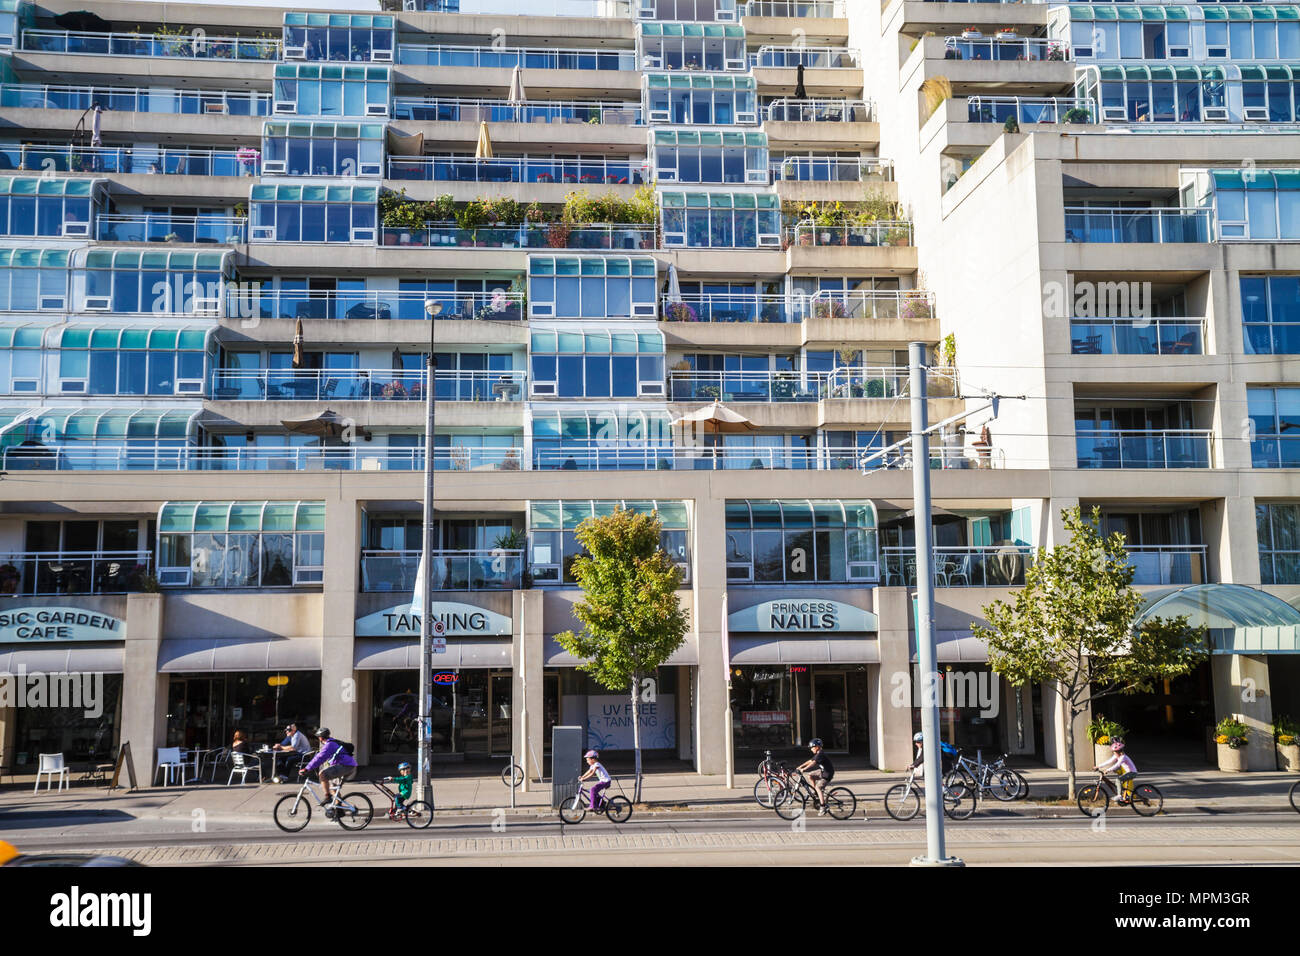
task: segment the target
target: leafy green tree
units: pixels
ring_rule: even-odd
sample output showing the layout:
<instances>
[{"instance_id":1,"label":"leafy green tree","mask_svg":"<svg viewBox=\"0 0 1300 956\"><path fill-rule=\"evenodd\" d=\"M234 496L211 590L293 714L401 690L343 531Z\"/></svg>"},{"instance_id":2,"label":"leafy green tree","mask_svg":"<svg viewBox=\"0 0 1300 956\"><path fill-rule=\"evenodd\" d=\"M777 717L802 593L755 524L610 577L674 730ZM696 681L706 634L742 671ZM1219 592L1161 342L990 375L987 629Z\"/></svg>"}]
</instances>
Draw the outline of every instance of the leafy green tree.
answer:
<instances>
[{"instance_id":1,"label":"leafy green tree","mask_svg":"<svg viewBox=\"0 0 1300 956\"><path fill-rule=\"evenodd\" d=\"M619 509L608 515L587 519L578 526L575 537L587 552L574 560L570 571L584 592L584 599L574 604L574 615L583 626L580 632L569 631L556 635L556 642L567 652L586 661L578 666L605 688L630 691L635 759L634 802L640 802L642 773L639 719L645 678L653 674L684 641L689 624L676 592L682 583L682 571L660 545L661 524L657 513L643 514Z\"/></svg>"},{"instance_id":2,"label":"leafy green tree","mask_svg":"<svg viewBox=\"0 0 1300 956\"><path fill-rule=\"evenodd\" d=\"M1106 696L1151 691L1156 681L1186 674L1207 656L1205 628L1189 626L1187 616L1147 619L1135 627L1145 599L1132 585L1134 569L1129 563L1123 534L1101 536L1099 508L1086 519L1077 507L1061 512L1070 542L1039 551L1026 574L1026 584L1010 604L1000 600L982 608L990 627L974 626L972 631L988 643L990 667L1014 686L1042 682L1060 698L1068 714L1067 779L1070 799L1076 795L1075 720L1089 709L1093 701Z\"/></svg>"}]
</instances>

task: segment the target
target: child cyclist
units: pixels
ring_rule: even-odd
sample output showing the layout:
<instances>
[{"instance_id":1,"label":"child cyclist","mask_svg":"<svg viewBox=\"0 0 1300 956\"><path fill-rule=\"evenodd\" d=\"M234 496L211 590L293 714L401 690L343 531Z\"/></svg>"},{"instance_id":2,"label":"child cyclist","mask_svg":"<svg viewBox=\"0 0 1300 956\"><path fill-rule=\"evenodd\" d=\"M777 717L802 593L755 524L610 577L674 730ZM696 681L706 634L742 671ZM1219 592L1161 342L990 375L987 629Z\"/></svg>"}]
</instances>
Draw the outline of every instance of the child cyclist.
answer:
<instances>
[{"instance_id":1,"label":"child cyclist","mask_svg":"<svg viewBox=\"0 0 1300 956\"><path fill-rule=\"evenodd\" d=\"M598 804L598 796L611 785L611 778L607 771L599 761L599 753L594 750L590 750L585 753L584 758L587 762L589 768L579 778L580 782L594 777L598 778L598 782L592 785L589 791L589 809L593 811L597 810Z\"/></svg>"},{"instance_id":2,"label":"child cyclist","mask_svg":"<svg viewBox=\"0 0 1300 956\"><path fill-rule=\"evenodd\" d=\"M397 785L397 794L393 810L394 814L405 813L406 809L405 805L412 795L414 780L410 763L404 761L398 764L396 774L387 779Z\"/></svg>"},{"instance_id":3,"label":"child cyclist","mask_svg":"<svg viewBox=\"0 0 1300 956\"><path fill-rule=\"evenodd\" d=\"M1137 773L1135 764L1131 757L1125 752L1125 744L1123 740L1115 737L1110 745L1114 756L1103 764L1094 768L1104 773L1111 770L1115 770L1120 784L1118 803L1126 805L1130 802L1133 790L1133 780Z\"/></svg>"}]
</instances>

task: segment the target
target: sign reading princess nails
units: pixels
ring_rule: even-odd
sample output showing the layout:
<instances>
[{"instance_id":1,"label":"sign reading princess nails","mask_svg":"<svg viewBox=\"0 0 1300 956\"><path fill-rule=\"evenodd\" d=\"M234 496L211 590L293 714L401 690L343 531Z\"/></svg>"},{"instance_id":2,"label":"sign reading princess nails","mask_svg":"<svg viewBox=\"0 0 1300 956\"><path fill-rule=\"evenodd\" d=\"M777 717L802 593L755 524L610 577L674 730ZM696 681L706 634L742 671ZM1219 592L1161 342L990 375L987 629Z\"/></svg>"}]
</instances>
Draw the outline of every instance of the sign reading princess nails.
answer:
<instances>
[{"instance_id":1,"label":"sign reading princess nails","mask_svg":"<svg viewBox=\"0 0 1300 956\"><path fill-rule=\"evenodd\" d=\"M855 632L879 631L878 617L875 613L837 601L818 599L784 599L765 602L732 612L728 618L728 629L733 632L811 633L832 631Z\"/></svg>"}]
</instances>

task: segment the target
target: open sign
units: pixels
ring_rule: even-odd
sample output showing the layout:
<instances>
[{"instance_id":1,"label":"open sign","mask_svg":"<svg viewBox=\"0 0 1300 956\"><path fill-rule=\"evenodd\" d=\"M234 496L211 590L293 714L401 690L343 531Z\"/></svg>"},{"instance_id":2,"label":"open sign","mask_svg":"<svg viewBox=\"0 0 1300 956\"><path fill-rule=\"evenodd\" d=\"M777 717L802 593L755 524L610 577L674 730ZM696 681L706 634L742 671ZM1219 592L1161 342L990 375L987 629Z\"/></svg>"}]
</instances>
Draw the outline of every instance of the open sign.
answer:
<instances>
[{"instance_id":1,"label":"open sign","mask_svg":"<svg viewBox=\"0 0 1300 956\"><path fill-rule=\"evenodd\" d=\"M432 675L432 682L439 684L455 684L458 680L458 674L451 672L440 672Z\"/></svg>"}]
</instances>

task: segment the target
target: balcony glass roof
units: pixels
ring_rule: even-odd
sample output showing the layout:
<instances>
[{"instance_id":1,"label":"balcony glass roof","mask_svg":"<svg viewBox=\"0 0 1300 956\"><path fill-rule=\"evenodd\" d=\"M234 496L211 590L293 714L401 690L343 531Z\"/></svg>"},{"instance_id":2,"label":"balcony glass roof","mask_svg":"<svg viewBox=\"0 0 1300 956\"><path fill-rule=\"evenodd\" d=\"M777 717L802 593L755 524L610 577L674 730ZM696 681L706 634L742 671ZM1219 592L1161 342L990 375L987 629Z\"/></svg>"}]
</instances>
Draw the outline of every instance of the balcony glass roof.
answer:
<instances>
[{"instance_id":1,"label":"balcony glass roof","mask_svg":"<svg viewBox=\"0 0 1300 956\"><path fill-rule=\"evenodd\" d=\"M54 435L54 442L120 439L185 439L192 436L196 420L202 411L201 407L130 407L102 406L90 407L67 406L59 407L29 408L7 419L0 415L0 446L10 447L31 439L49 445L49 436Z\"/></svg>"},{"instance_id":2,"label":"balcony glass roof","mask_svg":"<svg viewBox=\"0 0 1300 956\"><path fill-rule=\"evenodd\" d=\"M1199 9L1206 20L1300 20L1300 6L1278 6L1252 3L1247 5L1231 6L1206 4L1193 7L1181 6L1111 4L1097 5L1068 5L1071 20L1118 20L1133 21L1188 20L1192 18L1189 14L1189 9Z\"/></svg>"},{"instance_id":3,"label":"balcony glass roof","mask_svg":"<svg viewBox=\"0 0 1300 956\"><path fill-rule=\"evenodd\" d=\"M688 73L658 74L647 74L647 84L650 89L680 88L684 89L751 90L756 89L756 80L751 76L733 76L721 74L706 74L692 72Z\"/></svg>"},{"instance_id":4,"label":"balcony glass roof","mask_svg":"<svg viewBox=\"0 0 1300 956\"><path fill-rule=\"evenodd\" d=\"M529 502L529 525L531 530L574 530L584 519L612 514L619 506L636 513L646 513L657 511L664 530L685 530L689 528L687 507L685 501L663 500L539 500Z\"/></svg>"},{"instance_id":5,"label":"balcony glass roof","mask_svg":"<svg viewBox=\"0 0 1300 956\"><path fill-rule=\"evenodd\" d=\"M101 180L89 179L53 178L17 176L15 177L0 177L0 194L15 195L65 196L88 197L92 195L96 183Z\"/></svg>"},{"instance_id":6,"label":"balcony glass roof","mask_svg":"<svg viewBox=\"0 0 1300 956\"><path fill-rule=\"evenodd\" d=\"M164 503L159 512L157 529L159 533L222 532L264 532L323 531L325 527L325 507L323 502L309 501L170 501Z\"/></svg>"},{"instance_id":7,"label":"balcony glass roof","mask_svg":"<svg viewBox=\"0 0 1300 956\"><path fill-rule=\"evenodd\" d=\"M656 130L654 136L655 145L676 146L709 146L766 148L768 144L767 135L762 132L671 130Z\"/></svg>"}]
</instances>

